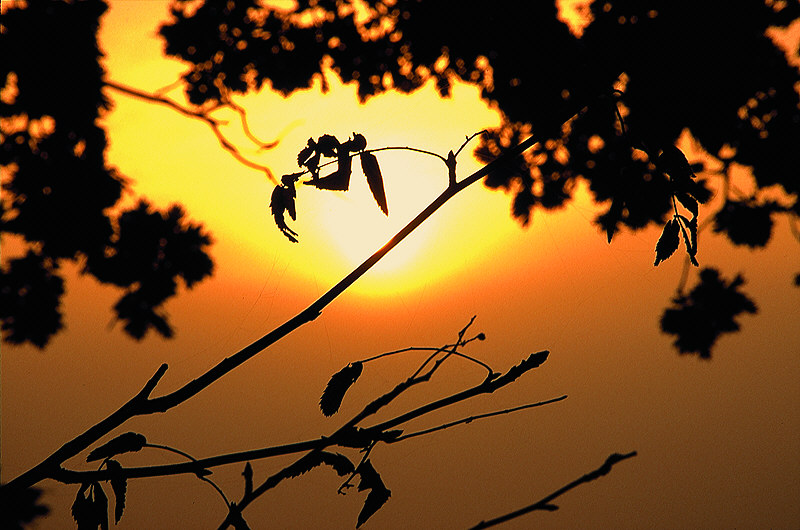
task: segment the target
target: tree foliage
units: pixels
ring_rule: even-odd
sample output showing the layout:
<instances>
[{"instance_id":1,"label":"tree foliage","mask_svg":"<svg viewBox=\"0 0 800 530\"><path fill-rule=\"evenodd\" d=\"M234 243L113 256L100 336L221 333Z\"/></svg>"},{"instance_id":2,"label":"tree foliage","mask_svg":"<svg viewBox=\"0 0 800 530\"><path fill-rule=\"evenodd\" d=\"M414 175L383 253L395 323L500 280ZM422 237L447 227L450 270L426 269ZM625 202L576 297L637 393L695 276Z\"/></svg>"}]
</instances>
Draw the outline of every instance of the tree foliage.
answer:
<instances>
[{"instance_id":1,"label":"tree foliage","mask_svg":"<svg viewBox=\"0 0 800 530\"><path fill-rule=\"evenodd\" d=\"M26 249L25 256L4 261L0 282L4 340L14 343L29 342L41 348L63 327L61 301L64 290L59 268L66 259L81 264L82 272L124 290L113 310L127 333L140 340L150 328L167 337L173 334L166 316L158 310L176 291L176 277L189 287L211 274L213 265L206 251L212 241L199 224L189 222L180 206L159 213L143 198L135 208L124 211L117 205L128 183L106 160L107 134L97 120L111 107L103 93L105 73L99 62L102 55L97 45L98 20L107 8L101 0L85 0L76 2L32 2L23 8L10 7L3 15L0 42L4 52L0 75L3 84L0 110L2 141L0 165L4 174L1 225L2 234L20 236Z\"/></svg>"}]
</instances>

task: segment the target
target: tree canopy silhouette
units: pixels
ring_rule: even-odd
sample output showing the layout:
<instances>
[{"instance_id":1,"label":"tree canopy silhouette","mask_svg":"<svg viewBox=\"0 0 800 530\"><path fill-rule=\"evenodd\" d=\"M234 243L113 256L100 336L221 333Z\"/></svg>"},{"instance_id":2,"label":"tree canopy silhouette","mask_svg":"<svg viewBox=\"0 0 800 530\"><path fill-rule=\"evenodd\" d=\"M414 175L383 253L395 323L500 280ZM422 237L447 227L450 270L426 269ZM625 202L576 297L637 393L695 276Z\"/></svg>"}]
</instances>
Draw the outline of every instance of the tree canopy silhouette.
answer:
<instances>
[{"instance_id":1,"label":"tree canopy silhouette","mask_svg":"<svg viewBox=\"0 0 800 530\"><path fill-rule=\"evenodd\" d=\"M180 58L188 66L183 78L189 102L199 107L230 102L230 94L252 92L267 85L284 94L308 87L330 69L345 82L356 82L361 99L390 90L410 92L433 80L444 98L456 81L474 84L503 114L503 124L482 137L475 154L489 162L533 131L543 139L523 156L486 176L485 185L512 193L512 215L526 225L538 211L561 208L571 200L579 181L586 181L600 209L593 222L610 238L622 228L636 230L666 222L664 236L680 228L691 260L696 263L696 211L691 219L679 213L676 201L690 210L717 192L725 197L721 210L711 213L714 231L726 234L733 244L760 247L769 241L775 215L798 219L798 179L793 177L800 155L792 146L800 144L799 73L765 32L771 27L785 27L800 15L800 5L789 2L697 3L686 0L598 1L591 4L590 23L578 37L558 17L555 3L422 2L418 0L366 1L366 10L341 0L298 1L294 9L278 9L254 0L207 2L176 0L172 8L173 19L160 27L166 54ZM178 276L189 287L212 272L208 235L178 208L155 214L145 200L127 213L112 212L127 182L104 158L106 138L97 118L108 108L96 34L105 5L101 0L36 3L6 10L0 39L8 57L2 65L2 166L9 175L4 184L2 231L23 236L29 253L4 265L1 290L4 340L44 345L61 327L61 260L79 260L84 272L125 290L114 310L128 333L140 339L151 328L168 337L172 331L160 307L176 290ZM721 164L721 169L694 164L690 170L700 174L689 189L680 189L673 153L675 141L686 130ZM755 185L752 193L741 193L731 184L733 164L749 166ZM116 271L126 252L136 252L139 261ZM765 189L776 185L783 191L779 200L765 197ZM692 333L688 328L670 328L669 333ZM73 76L81 83L59 82Z\"/></svg>"},{"instance_id":2,"label":"tree canopy silhouette","mask_svg":"<svg viewBox=\"0 0 800 530\"><path fill-rule=\"evenodd\" d=\"M560 208L571 200L579 179L587 182L600 209L594 221L610 240L622 228L636 230L662 223L674 211L659 245L663 252L683 234L691 262L696 265L697 202L707 201L715 188L725 195L723 207L713 214L714 231L725 233L733 245L763 246L769 241L774 217L783 213L798 222L798 179L793 176L800 160L800 104L797 86L800 74L766 33L770 27L786 27L800 15L798 3L759 2L727 3L654 0L597 1L591 4L591 22L579 38L558 17L554 2L477 2L367 1L367 13L349 3L329 0L299 1L293 10L270 9L252 0L225 3L176 1L172 10L174 20L160 27L167 54L178 57L189 66L183 77L189 101L199 105L226 99L228 93L242 93L268 86L285 94L308 87L329 68L345 82L355 82L362 100L391 89L409 93L433 79L442 97L447 97L455 80L479 85L482 97L499 107L504 123L484 137L475 154L487 163L534 131L543 140L516 162L486 177L485 185L513 193L512 215L527 225L536 211ZM689 164L674 144L686 129L708 153L722 162L720 169ZM748 166L756 183L752 194L740 194L731 188L731 165ZM675 324L662 330L678 335L680 344L697 344L695 327ZM776 185L783 191L781 202L766 198L764 189ZM679 215L674 197L694 214L691 220ZM703 171L702 178L692 182L681 176ZM699 347L689 351L708 358L708 348ZM711 344L728 328L712 330ZM743 283L737 280L729 284L734 291Z\"/></svg>"},{"instance_id":3,"label":"tree canopy silhouette","mask_svg":"<svg viewBox=\"0 0 800 530\"><path fill-rule=\"evenodd\" d=\"M0 112L2 135L0 164L4 172L1 232L21 236L27 249L25 256L4 262L0 287L0 313L4 340L14 343L30 342L42 348L62 326L61 298L65 288L58 268L65 259L80 263L83 272L125 290L114 309L126 332L140 340L151 328L168 337L173 333L166 316L158 308L176 292L178 277L188 288L212 273L213 265L206 251L211 241L200 225L187 220L184 211L176 205L165 212L156 212L144 198L134 208L124 211L117 205L128 182L105 160L106 133L97 120L110 106L103 94L104 78L97 41L98 20L107 8L103 1L91 0L76 2L32 2L23 9L9 9L3 15L0 45L5 50L0 75L4 82Z\"/></svg>"}]
</instances>

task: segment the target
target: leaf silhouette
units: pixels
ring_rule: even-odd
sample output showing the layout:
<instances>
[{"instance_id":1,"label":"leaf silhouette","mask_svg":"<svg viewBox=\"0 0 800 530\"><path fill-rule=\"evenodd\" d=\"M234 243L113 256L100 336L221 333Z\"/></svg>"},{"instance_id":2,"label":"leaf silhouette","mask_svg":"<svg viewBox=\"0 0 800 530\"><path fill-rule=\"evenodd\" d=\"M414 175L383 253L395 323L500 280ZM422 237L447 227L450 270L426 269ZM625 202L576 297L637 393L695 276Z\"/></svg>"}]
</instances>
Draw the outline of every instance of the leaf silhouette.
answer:
<instances>
[{"instance_id":1,"label":"leaf silhouette","mask_svg":"<svg viewBox=\"0 0 800 530\"><path fill-rule=\"evenodd\" d=\"M668 145L657 158L657 163L661 166L663 171L670 175L673 181L679 184L695 177L691 166L682 151L673 145Z\"/></svg>"},{"instance_id":2,"label":"leaf silhouette","mask_svg":"<svg viewBox=\"0 0 800 530\"><path fill-rule=\"evenodd\" d=\"M385 486L380 476L374 468L368 459L361 463L356 471L360 476L361 479L358 487L358 491L370 490L363 507L358 516L357 524L356 528L358 528L365 522L379 509L387 502L391 495L391 491Z\"/></svg>"},{"instance_id":3,"label":"leaf silhouette","mask_svg":"<svg viewBox=\"0 0 800 530\"><path fill-rule=\"evenodd\" d=\"M674 344L681 354L696 354L703 359L711 359L711 349L721 334L739 331L739 325L735 318L743 313L755 314L758 307L739 289L744 283L742 276L736 276L731 282L721 278L717 269L706 268L700 271L700 282L686 295L678 295L673 300L673 306L665 310L662 315L660 324L663 332L675 335Z\"/></svg>"},{"instance_id":4,"label":"leaf silhouette","mask_svg":"<svg viewBox=\"0 0 800 530\"><path fill-rule=\"evenodd\" d=\"M93 510L96 522L102 530L108 530L109 526L108 519L108 499L104 491L98 482L92 483L93 501Z\"/></svg>"},{"instance_id":5,"label":"leaf silhouette","mask_svg":"<svg viewBox=\"0 0 800 530\"><path fill-rule=\"evenodd\" d=\"M362 362L355 362L349 364L331 377L320 399L320 409L325 416L330 416L337 412L342 402L345 393L355 382L361 374L363 367Z\"/></svg>"},{"instance_id":6,"label":"leaf silhouette","mask_svg":"<svg viewBox=\"0 0 800 530\"><path fill-rule=\"evenodd\" d=\"M110 480L111 485L115 498L115 524L119 522L123 514L125 506L126 499L127 479L123 477L112 477ZM112 471L120 471L123 467L116 461L110 459L106 461L106 467Z\"/></svg>"},{"instance_id":7,"label":"leaf silhouette","mask_svg":"<svg viewBox=\"0 0 800 530\"><path fill-rule=\"evenodd\" d=\"M340 143L334 136L325 134L319 138L316 144L316 150L324 156L329 157L335 157L337 153Z\"/></svg>"},{"instance_id":8,"label":"leaf silhouette","mask_svg":"<svg viewBox=\"0 0 800 530\"><path fill-rule=\"evenodd\" d=\"M671 218L666 224L658 241L656 247L656 257L654 265L657 266L661 262L669 258L675 251L678 247L679 243L679 226L677 221Z\"/></svg>"},{"instance_id":9,"label":"leaf silhouette","mask_svg":"<svg viewBox=\"0 0 800 530\"><path fill-rule=\"evenodd\" d=\"M680 203L688 210L691 212L693 217L697 217L698 213L698 201L693 197L686 193L682 192L678 192L674 195Z\"/></svg>"},{"instance_id":10,"label":"leaf silhouette","mask_svg":"<svg viewBox=\"0 0 800 530\"><path fill-rule=\"evenodd\" d=\"M353 135L353 139L346 142L341 146L346 149L350 152L356 152L361 151L366 148L367 144L366 138L362 135L354 132Z\"/></svg>"},{"instance_id":11,"label":"leaf silhouette","mask_svg":"<svg viewBox=\"0 0 800 530\"><path fill-rule=\"evenodd\" d=\"M371 192L375 200L385 215L388 215L388 207L386 199L382 174L376 157L371 153L363 152L360 156L361 165L369 186Z\"/></svg>"},{"instance_id":12,"label":"leaf silhouette","mask_svg":"<svg viewBox=\"0 0 800 530\"><path fill-rule=\"evenodd\" d=\"M338 169L333 173L325 177L304 182L307 185L312 185L320 189L338 191L347 191L349 188L349 183L352 170L352 159L344 148L338 156Z\"/></svg>"},{"instance_id":13,"label":"leaf silhouette","mask_svg":"<svg viewBox=\"0 0 800 530\"><path fill-rule=\"evenodd\" d=\"M683 221L683 225L681 227L681 232L691 263L695 266L700 266L696 258L697 248L697 220L694 216L690 221L682 215L678 217Z\"/></svg>"},{"instance_id":14,"label":"leaf silhouette","mask_svg":"<svg viewBox=\"0 0 800 530\"><path fill-rule=\"evenodd\" d=\"M269 207L273 216L276 225L287 238L294 243L298 242L297 238L298 234L288 227L283 214L288 210L292 220L296 219L296 213L294 201L295 192L293 187L290 189L282 185L277 185L272 193Z\"/></svg>"},{"instance_id":15,"label":"leaf silhouette","mask_svg":"<svg viewBox=\"0 0 800 530\"><path fill-rule=\"evenodd\" d=\"M145 436L141 434L132 432L128 432L118 436L106 443L90 452L85 461L89 462L112 457L119 454L129 452L135 452L141 450L147 443Z\"/></svg>"},{"instance_id":16,"label":"leaf silhouette","mask_svg":"<svg viewBox=\"0 0 800 530\"><path fill-rule=\"evenodd\" d=\"M355 467L349 458L339 453L320 451L321 462L332 467L339 476L349 475L355 471Z\"/></svg>"},{"instance_id":17,"label":"leaf silhouette","mask_svg":"<svg viewBox=\"0 0 800 530\"><path fill-rule=\"evenodd\" d=\"M79 530L90 529L88 528L96 529L97 525L95 521L94 510L94 502L84 494L89 487L89 483L84 483L81 486L71 507L71 514L76 523Z\"/></svg>"}]
</instances>

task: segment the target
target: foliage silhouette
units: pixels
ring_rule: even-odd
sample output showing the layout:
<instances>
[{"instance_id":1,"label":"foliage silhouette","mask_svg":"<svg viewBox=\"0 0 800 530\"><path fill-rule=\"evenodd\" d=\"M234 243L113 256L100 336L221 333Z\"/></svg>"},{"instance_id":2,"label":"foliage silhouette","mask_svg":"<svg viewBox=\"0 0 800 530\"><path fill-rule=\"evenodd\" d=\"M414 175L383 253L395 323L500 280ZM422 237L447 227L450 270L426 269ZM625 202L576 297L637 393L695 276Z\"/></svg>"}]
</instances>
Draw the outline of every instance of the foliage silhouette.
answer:
<instances>
[{"instance_id":1,"label":"foliage silhouette","mask_svg":"<svg viewBox=\"0 0 800 530\"><path fill-rule=\"evenodd\" d=\"M727 24L719 24L719 5L681 0L610 0L591 3L591 22L578 39L558 17L554 2L459 2L457 9L445 2L367 0L368 12L359 12L349 3L329 0L299 1L295 10L273 10L253 0L222 4L178 0L171 11L174 19L160 27L166 53L185 61L186 94L195 105L220 101L226 92L245 93L267 85L285 94L308 87L329 68L345 82L354 82L362 99L390 90L410 92L433 80L442 96L447 96L455 80L479 86L483 97L503 112L503 124L483 137L475 153L486 163L530 134L533 126L542 140L523 157L486 176L485 185L513 193L511 214L526 225L536 211L563 207L571 199L579 181L587 182L596 202L605 208L593 220L610 240L622 227L634 230L664 223L675 199L698 216L686 194L701 203L707 201L715 187L722 190L727 204L718 212L707 214L734 244L762 246L769 240L772 216L783 213L798 223L798 180L792 176L800 155L792 146L800 144L800 98L795 88L800 75L765 33L769 27L786 27L800 15L797 2L741 2L725 6ZM676 139L687 129L709 154L724 162L723 171L688 164L682 154L674 161ZM755 184L751 195L733 200L729 168L733 163L749 167ZM696 264L696 224L675 217L692 263ZM765 188L777 184L785 192L781 204L764 200ZM701 170L703 179L682 178ZM674 189L690 182L690 189Z\"/></svg>"},{"instance_id":2,"label":"foliage silhouette","mask_svg":"<svg viewBox=\"0 0 800 530\"><path fill-rule=\"evenodd\" d=\"M106 135L98 120L110 107L102 91L105 82L97 43L98 19L106 9L104 1L86 0L78 2L33 2L22 8L11 7L4 12L0 40L5 55L0 71L4 86L0 110L2 138L0 165L10 176L4 180L0 229L4 235L12 234L22 237L26 256L5 261L0 278L0 291L3 340L13 343L29 342L41 348L63 327L61 305L64 288L58 265L67 259L83 264L83 272L94 276L101 282L124 288L124 294L113 307L126 332L140 340L150 328L167 337L173 333L166 316L157 309L176 292L176 278L181 277L188 288L210 275L214 267L206 252L211 241L200 225L188 222L182 208L174 206L165 212L155 212L144 199L134 209L112 213L128 183L105 159ZM68 83L65 79L80 79L80 83Z\"/></svg>"},{"instance_id":3,"label":"foliage silhouette","mask_svg":"<svg viewBox=\"0 0 800 530\"><path fill-rule=\"evenodd\" d=\"M504 374L490 371L482 384L368 428L357 425L413 385L424 382L463 345L463 331L456 344L436 350L414 375L371 403L333 435L283 448L269 448L156 468L125 468L110 458L122 450L100 446L104 469L95 472L67 471L61 464L134 416L166 411L190 398L286 334L317 317L322 308L454 194L477 180L513 193L512 215L528 224L537 210L564 207L580 180L587 182L597 203L609 207L594 220L610 241L621 228L636 229L667 222L656 249L656 265L674 253L683 237L688 259L696 265L699 205L712 196L711 180L722 181L724 208L707 216L734 243L757 247L768 243L775 214L798 219L798 181L791 176L800 156L792 146L800 142L797 84L800 75L763 33L769 25L786 26L800 11L795 4L735 3L727 7L729 21L710 38L706 29L718 16L710 5L666 0L594 2L593 21L579 40L557 18L554 3L492 4L464 2L455 10L445 3L399 0L391 4L369 0L370 16L363 23L346 2L298 1L296 11L271 11L255 1L195 2L176 0L172 20L161 28L167 51L189 65L184 80L189 101L196 106L233 105L230 95L269 86L286 94L307 86L329 66L345 81L357 82L362 99L387 90L413 91L432 79L445 97L456 80L474 83L504 114L503 126L484 135L475 153L488 167L461 181L456 181L456 152L443 157L450 182L445 192L386 246L301 314L173 393L155 399L149 396L166 370L166 365L124 406L2 489L4 502L14 494L33 496L33 512L38 510L30 485L48 478L81 485L72 510L79 527L107 526L108 500L99 481L110 480L116 497L115 519L122 517L128 478L192 472L207 482L207 467L306 450L305 456L256 487L245 473L245 495L239 503L229 503L225 522L244 529L243 508L267 490L324 462L340 474L355 473L370 492L358 520L358 526L386 502L390 493L366 457L377 443L394 444L413 435L394 429L412 418L510 383L548 358L546 352L533 355ZM82 260L85 272L126 291L114 308L127 333L141 339L151 328L165 336L173 334L165 316L156 310L176 291L179 276L188 288L212 273L213 265L205 250L212 240L177 207L158 213L144 200L127 212L108 214L126 188L126 180L105 162L106 135L96 121L108 107L101 90L110 86L99 63L96 33L105 4L98 0L33 4L5 12L0 40L9 58L0 68L4 84L1 115L4 119L1 165L11 176L4 185L1 231L23 237L28 253L3 268L1 291L4 340L44 345L61 327L60 300L64 290L58 271L63 260ZM728 283L711 267L700 272L700 283L663 314L662 330L677 335L678 350L708 358L719 334L739 329L734 317L757 308L738 288L745 282L739 276ZM358 153L376 203L388 214L377 158L365 151L366 139L357 134L343 143L329 134L310 141L297 160L313 176L306 184L319 189L347 191L352 170L352 153ZM271 195L270 210L282 233L295 242L297 234L285 224L285 212L294 220L297 174L285 175ZM674 144L685 129L724 164L722 172L692 165ZM750 166L756 187L751 195L735 197L729 170L733 163ZM350 374L320 400L323 413L334 413L355 377ZM367 454L353 471L336 454L322 450L333 445L363 449ZM777 183L784 192L780 202L764 199L763 188ZM321 157L336 158L337 171L320 178ZM77 74L83 84L53 83ZM195 112L219 134L208 114ZM220 136L220 144L236 156L237 151ZM51 35L46 47L37 35Z\"/></svg>"}]
</instances>

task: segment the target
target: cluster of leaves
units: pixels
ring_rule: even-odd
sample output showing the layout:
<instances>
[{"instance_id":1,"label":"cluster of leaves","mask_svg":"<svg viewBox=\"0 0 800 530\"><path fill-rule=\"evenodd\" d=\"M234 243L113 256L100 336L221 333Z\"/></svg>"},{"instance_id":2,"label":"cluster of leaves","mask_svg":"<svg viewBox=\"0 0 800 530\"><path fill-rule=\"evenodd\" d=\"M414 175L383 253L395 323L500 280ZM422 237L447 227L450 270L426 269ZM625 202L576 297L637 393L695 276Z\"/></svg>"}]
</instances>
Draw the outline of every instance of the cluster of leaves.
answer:
<instances>
[{"instance_id":1,"label":"cluster of leaves","mask_svg":"<svg viewBox=\"0 0 800 530\"><path fill-rule=\"evenodd\" d=\"M755 314L758 307L744 294L739 289L744 283L743 278L738 275L731 281L724 280L715 268L706 268L700 271L700 282L687 294L680 294L673 299L673 305L664 312L661 321L661 327L664 332L676 335L675 346L683 354L697 354L702 359L711 359L711 349L721 334L739 331L739 325L735 318L743 313Z\"/></svg>"},{"instance_id":2,"label":"cluster of leaves","mask_svg":"<svg viewBox=\"0 0 800 530\"><path fill-rule=\"evenodd\" d=\"M699 202L705 202L710 195L707 189L695 180L696 176L686 157L677 147L667 146L657 158L657 164L670 179L672 200L674 215L665 225L656 246L656 253L655 266L670 257L678 247L681 234L692 265L699 266L696 256L697 252L697 241ZM691 213L691 218L687 218L678 211L678 202Z\"/></svg>"},{"instance_id":3,"label":"cluster of leaves","mask_svg":"<svg viewBox=\"0 0 800 530\"><path fill-rule=\"evenodd\" d=\"M115 498L114 515L115 524L119 522L124 512L127 488L127 478L117 475L122 469L121 463L111 458L120 454L139 451L147 445L147 441L144 435L132 432L127 432L116 437L91 451L87 457L87 462L103 460L101 468L105 467L112 472L112 477L109 481ZM79 529L108 530L108 499L99 481L95 481L82 484L72 505L72 515Z\"/></svg>"},{"instance_id":4,"label":"cluster of leaves","mask_svg":"<svg viewBox=\"0 0 800 530\"><path fill-rule=\"evenodd\" d=\"M125 180L105 162L106 132L96 121L110 107L102 92L104 72L99 62L102 55L97 44L98 20L107 8L101 0L34 2L9 7L3 14L0 44L5 52L0 71L2 85L0 167L5 174L0 224L3 235L15 234L24 242L24 256L5 260L0 275L0 301L4 340L14 343L29 342L41 348L63 327L60 303L64 289L59 265L64 259L85 263L84 272L94 275L98 280L125 288L126 292L113 309L129 334L140 339L151 326L166 336L172 334L165 317L154 310L175 292L173 276L182 275L188 287L210 274L212 267L206 251L209 241L196 225L186 224L183 211L176 207L162 214L150 213L146 202L127 212L116 206L126 186ZM80 84L64 81L79 79ZM164 221L154 223L154 216Z\"/></svg>"},{"instance_id":5,"label":"cluster of leaves","mask_svg":"<svg viewBox=\"0 0 800 530\"><path fill-rule=\"evenodd\" d=\"M364 136L353 132L353 137L341 143L334 135L324 134L316 140L309 138L306 146L298 153L297 160L298 166L306 170L296 173L283 175L280 182L271 193L270 209L276 224L283 234L292 242L298 242L298 234L288 227L285 218L287 212L292 220L296 220L296 190L295 183L306 173L311 174L311 179L302 183L323 190L348 191L352 170L352 159L355 153L359 154L362 169L374 199L384 214L388 216L388 207L381 170L375 155L366 150L367 142ZM336 170L321 178L319 169L333 162L322 163L323 158L335 158Z\"/></svg>"}]
</instances>

